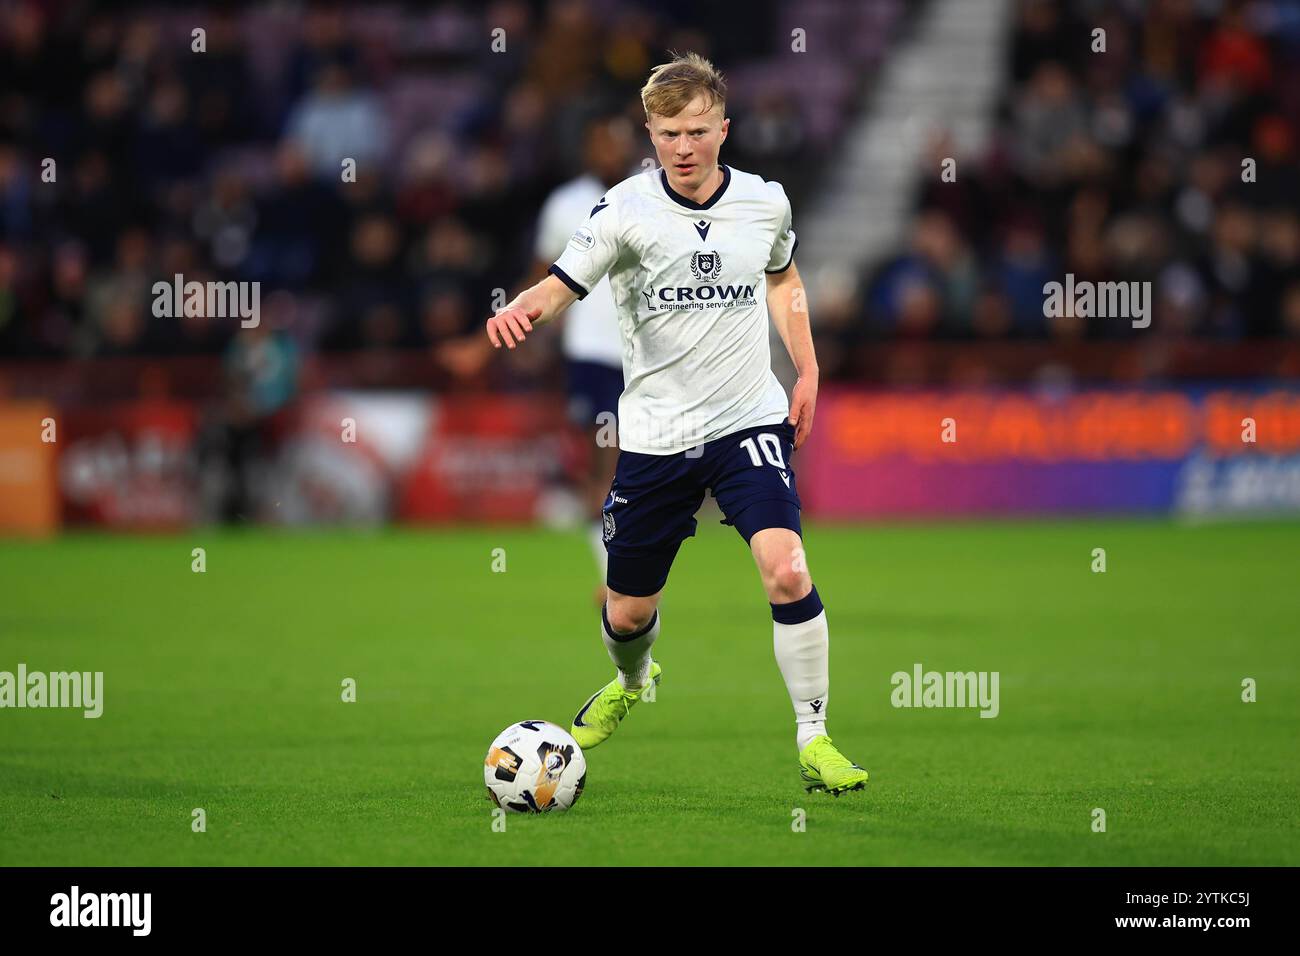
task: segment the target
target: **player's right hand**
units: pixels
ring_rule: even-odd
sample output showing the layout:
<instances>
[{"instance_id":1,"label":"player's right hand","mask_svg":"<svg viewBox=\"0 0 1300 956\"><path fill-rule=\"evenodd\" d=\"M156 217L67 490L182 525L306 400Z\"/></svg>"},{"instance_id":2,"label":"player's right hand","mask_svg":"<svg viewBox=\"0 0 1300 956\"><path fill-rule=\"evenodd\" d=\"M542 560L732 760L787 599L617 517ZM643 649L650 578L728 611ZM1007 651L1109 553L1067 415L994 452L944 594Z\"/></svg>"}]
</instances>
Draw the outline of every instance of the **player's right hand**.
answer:
<instances>
[{"instance_id":1,"label":"player's right hand","mask_svg":"<svg viewBox=\"0 0 1300 956\"><path fill-rule=\"evenodd\" d=\"M522 342L526 332L531 332L533 328L532 322L542 314L540 307L529 310L521 307L503 309L487 321L486 326L487 334L494 347L500 348L503 343L510 349L516 348L516 342Z\"/></svg>"}]
</instances>

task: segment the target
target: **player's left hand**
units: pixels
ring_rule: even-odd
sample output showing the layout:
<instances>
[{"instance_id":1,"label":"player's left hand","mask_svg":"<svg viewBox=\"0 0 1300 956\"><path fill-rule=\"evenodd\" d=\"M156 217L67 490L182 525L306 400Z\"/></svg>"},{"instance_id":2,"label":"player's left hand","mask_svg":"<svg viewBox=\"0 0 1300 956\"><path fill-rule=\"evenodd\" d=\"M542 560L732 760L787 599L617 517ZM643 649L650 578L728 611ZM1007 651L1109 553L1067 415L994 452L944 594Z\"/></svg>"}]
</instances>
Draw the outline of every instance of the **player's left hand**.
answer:
<instances>
[{"instance_id":1,"label":"player's left hand","mask_svg":"<svg viewBox=\"0 0 1300 956\"><path fill-rule=\"evenodd\" d=\"M800 377L794 385L789 418L790 423L797 427L793 446L796 450L803 444L811 430L814 414L819 380L815 374L809 377Z\"/></svg>"}]
</instances>

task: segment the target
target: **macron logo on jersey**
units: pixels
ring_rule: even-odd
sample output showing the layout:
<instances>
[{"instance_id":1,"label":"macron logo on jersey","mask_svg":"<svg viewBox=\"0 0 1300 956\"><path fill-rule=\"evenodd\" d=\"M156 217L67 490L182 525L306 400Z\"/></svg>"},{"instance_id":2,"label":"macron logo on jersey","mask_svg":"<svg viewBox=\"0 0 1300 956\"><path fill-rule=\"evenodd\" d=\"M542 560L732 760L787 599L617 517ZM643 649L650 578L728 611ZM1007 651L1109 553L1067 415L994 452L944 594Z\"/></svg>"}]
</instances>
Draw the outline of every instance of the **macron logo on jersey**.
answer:
<instances>
[{"instance_id":1,"label":"macron logo on jersey","mask_svg":"<svg viewBox=\"0 0 1300 956\"><path fill-rule=\"evenodd\" d=\"M703 241L707 241L708 233L712 225L703 220L701 220L697 223L693 225Z\"/></svg>"},{"instance_id":2,"label":"macron logo on jersey","mask_svg":"<svg viewBox=\"0 0 1300 956\"><path fill-rule=\"evenodd\" d=\"M598 204L594 206L589 215L589 218L593 217L599 212L608 207L608 203L606 197L602 197Z\"/></svg>"}]
</instances>

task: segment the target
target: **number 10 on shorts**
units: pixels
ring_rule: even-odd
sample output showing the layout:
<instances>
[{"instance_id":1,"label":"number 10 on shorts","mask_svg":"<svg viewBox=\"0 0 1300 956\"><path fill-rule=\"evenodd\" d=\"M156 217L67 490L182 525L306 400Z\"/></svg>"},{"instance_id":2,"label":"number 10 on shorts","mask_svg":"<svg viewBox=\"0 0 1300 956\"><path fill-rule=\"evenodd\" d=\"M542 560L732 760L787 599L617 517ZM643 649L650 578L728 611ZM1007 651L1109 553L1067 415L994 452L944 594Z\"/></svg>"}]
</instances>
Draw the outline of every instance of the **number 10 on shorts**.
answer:
<instances>
[{"instance_id":1,"label":"number 10 on shorts","mask_svg":"<svg viewBox=\"0 0 1300 956\"><path fill-rule=\"evenodd\" d=\"M754 436L749 437L740 442L741 447L745 448L749 455L754 466L758 467L762 465L758 449L761 445L763 456L767 462L783 471L787 468L784 464L778 436L772 433L761 433L757 436L757 443Z\"/></svg>"}]
</instances>

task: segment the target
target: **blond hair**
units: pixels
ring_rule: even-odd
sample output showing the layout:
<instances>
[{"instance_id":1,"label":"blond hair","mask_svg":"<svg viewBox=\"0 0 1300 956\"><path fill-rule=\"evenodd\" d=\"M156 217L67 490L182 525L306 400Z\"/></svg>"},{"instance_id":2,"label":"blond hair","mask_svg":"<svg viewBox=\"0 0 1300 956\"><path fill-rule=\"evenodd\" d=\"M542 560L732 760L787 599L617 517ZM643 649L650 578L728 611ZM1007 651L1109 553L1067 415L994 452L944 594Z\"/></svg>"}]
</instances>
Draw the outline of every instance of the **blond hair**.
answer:
<instances>
[{"instance_id":1,"label":"blond hair","mask_svg":"<svg viewBox=\"0 0 1300 956\"><path fill-rule=\"evenodd\" d=\"M724 77L709 60L693 52L682 55L675 55L673 61L654 67L640 92L642 103L649 120L651 113L669 117L677 115L698 95L703 95L707 102L705 112L717 105L722 105L725 114L726 84Z\"/></svg>"}]
</instances>

